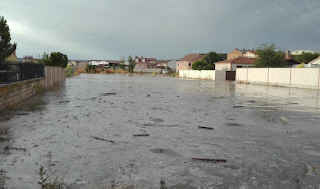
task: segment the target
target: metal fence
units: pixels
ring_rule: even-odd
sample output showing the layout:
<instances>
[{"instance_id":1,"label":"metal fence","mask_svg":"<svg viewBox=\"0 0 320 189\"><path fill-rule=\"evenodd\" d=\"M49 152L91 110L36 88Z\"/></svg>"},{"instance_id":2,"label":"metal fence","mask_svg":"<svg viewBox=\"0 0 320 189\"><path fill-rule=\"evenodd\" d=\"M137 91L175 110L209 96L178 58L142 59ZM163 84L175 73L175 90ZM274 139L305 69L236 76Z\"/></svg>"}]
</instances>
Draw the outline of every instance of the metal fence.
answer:
<instances>
[{"instance_id":1,"label":"metal fence","mask_svg":"<svg viewBox=\"0 0 320 189\"><path fill-rule=\"evenodd\" d=\"M44 69L44 65L40 64L28 63L17 63L15 64L8 63L4 64L0 64L0 84L10 83L13 82L26 80L44 77L45 73Z\"/></svg>"}]
</instances>

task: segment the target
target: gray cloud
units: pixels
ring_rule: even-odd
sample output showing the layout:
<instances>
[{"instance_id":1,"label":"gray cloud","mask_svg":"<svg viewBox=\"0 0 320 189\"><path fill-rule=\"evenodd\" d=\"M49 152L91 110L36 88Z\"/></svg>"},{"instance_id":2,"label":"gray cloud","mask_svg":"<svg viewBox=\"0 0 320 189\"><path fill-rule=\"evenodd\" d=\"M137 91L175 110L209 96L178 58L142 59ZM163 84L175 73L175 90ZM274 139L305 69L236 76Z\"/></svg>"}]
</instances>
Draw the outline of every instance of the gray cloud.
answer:
<instances>
[{"instance_id":1,"label":"gray cloud","mask_svg":"<svg viewBox=\"0 0 320 189\"><path fill-rule=\"evenodd\" d=\"M122 56L137 55L150 56L162 58L178 58L189 52L228 51L236 47L241 48L254 48L264 43L274 43L282 49L319 49L320 37L320 0L270 0L266 1L238 0L165 0L158 1L154 0L59 0L52 1L43 0L0 0L0 14L6 17L9 22L14 41L18 43L18 56L30 55L37 56L44 52L58 50L68 54L71 58L118 58Z\"/></svg>"}]
</instances>

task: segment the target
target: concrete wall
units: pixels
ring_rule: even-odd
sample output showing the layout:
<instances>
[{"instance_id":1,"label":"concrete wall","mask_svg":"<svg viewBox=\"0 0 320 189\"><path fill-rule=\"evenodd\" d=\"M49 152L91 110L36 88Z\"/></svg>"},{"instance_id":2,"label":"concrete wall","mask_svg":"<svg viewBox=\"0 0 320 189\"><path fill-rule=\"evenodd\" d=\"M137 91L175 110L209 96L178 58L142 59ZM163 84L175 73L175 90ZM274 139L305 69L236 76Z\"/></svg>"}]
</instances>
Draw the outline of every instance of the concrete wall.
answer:
<instances>
[{"instance_id":1,"label":"concrete wall","mask_svg":"<svg viewBox=\"0 0 320 189\"><path fill-rule=\"evenodd\" d=\"M34 79L12 83L4 85L0 85L0 111L14 106L35 95L44 89L47 89L52 87L61 83L65 80L64 70L63 68L55 67L45 67L45 77L43 78Z\"/></svg>"},{"instance_id":2,"label":"concrete wall","mask_svg":"<svg viewBox=\"0 0 320 189\"><path fill-rule=\"evenodd\" d=\"M225 76L225 71L207 70L200 70L202 71L194 70L180 70L179 73L179 77L186 78L195 79L199 79L216 80L225 80L226 74Z\"/></svg>"},{"instance_id":3,"label":"concrete wall","mask_svg":"<svg viewBox=\"0 0 320 189\"><path fill-rule=\"evenodd\" d=\"M55 67L47 66L45 68L45 77L41 82L42 87L46 89L50 88L58 84L59 84L65 80L65 75L64 68L59 67Z\"/></svg>"},{"instance_id":4,"label":"concrete wall","mask_svg":"<svg viewBox=\"0 0 320 189\"><path fill-rule=\"evenodd\" d=\"M253 83L270 85L283 86L292 87L305 88L320 89L320 68L241 68L237 70L236 75L236 79L238 82Z\"/></svg>"},{"instance_id":5,"label":"concrete wall","mask_svg":"<svg viewBox=\"0 0 320 189\"><path fill-rule=\"evenodd\" d=\"M216 71L217 70L226 71L230 71L231 69L231 63L226 63L228 62L224 63L216 63L215 66Z\"/></svg>"}]
</instances>

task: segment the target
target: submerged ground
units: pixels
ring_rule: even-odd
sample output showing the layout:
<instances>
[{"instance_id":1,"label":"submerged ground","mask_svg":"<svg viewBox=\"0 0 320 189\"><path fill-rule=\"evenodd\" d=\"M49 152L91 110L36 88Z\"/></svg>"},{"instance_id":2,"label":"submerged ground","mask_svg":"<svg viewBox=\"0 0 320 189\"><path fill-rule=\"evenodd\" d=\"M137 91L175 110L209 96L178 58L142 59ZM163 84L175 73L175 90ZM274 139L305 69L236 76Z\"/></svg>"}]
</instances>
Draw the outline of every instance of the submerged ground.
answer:
<instances>
[{"instance_id":1,"label":"submerged ground","mask_svg":"<svg viewBox=\"0 0 320 189\"><path fill-rule=\"evenodd\" d=\"M109 75L84 75L67 79L65 86L36 97L30 100L17 111L2 112L0 119L0 187L24 189L40 188L40 177L47 176L59 183L64 183L67 188L101 188L114 186L134 186L138 188L160 188L160 179L165 182L168 188L289 188L320 188L320 102L319 91L315 90L269 87L228 83L217 83L213 81L185 80L181 79L145 76ZM196 161L191 158L225 159L227 162ZM199 127L213 127L214 130L200 129ZM40 167L43 167L46 173L39 174Z\"/></svg>"}]
</instances>

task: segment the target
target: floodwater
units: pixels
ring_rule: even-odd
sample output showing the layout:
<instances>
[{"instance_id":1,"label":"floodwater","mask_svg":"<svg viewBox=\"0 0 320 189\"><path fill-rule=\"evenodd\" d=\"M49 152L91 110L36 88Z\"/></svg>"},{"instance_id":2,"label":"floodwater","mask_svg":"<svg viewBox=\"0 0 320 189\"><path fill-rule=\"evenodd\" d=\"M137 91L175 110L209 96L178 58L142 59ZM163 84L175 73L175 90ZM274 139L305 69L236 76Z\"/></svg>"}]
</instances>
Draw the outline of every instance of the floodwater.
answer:
<instances>
[{"instance_id":1,"label":"floodwater","mask_svg":"<svg viewBox=\"0 0 320 189\"><path fill-rule=\"evenodd\" d=\"M65 188L75 189L114 188L160 188L160 180L169 188L222 188L226 189L277 188L286 189L311 188L320 189L320 102L319 91L315 90L245 85L228 82L221 83L212 81L188 80L147 75L88 75L84 74L67 80L64 86L28 100L25 104L14 111L8 111L1 114L0 121L0 188L34 189L39 187L40 177L50 177L47 181L63 183ZM226 161L207 161L195 160L191 158L210 159L218 159ZM41 166L46 173L39 174ZM198 127L211 127L211 130Z\"/></svg>"}]
</instances>

